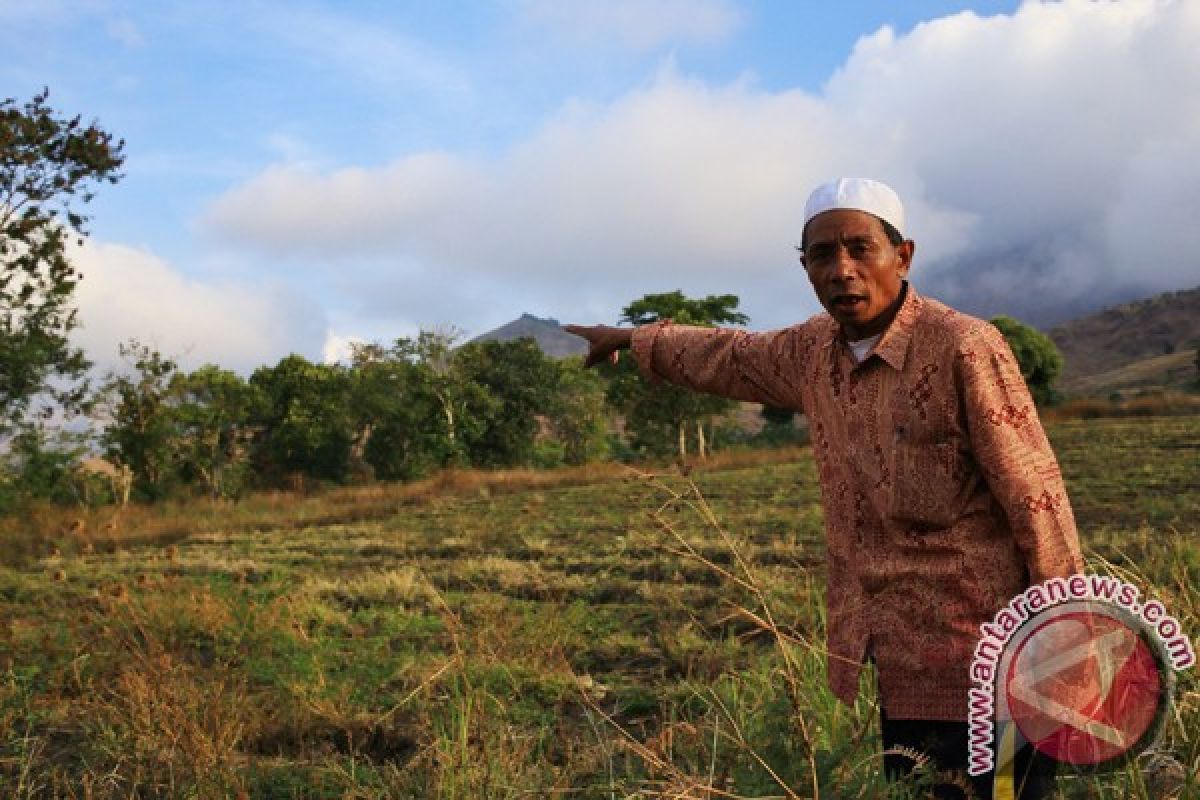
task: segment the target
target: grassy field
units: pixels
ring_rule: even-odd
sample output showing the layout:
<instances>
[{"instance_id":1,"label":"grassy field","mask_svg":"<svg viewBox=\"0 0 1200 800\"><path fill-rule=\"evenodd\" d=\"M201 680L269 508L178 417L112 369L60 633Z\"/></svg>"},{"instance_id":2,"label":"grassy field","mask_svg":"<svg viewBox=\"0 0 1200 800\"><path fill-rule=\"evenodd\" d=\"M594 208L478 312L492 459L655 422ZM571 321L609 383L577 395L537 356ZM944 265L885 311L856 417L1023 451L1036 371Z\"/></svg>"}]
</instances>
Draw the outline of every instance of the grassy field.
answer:
<instances>
[{"instance_id":1,"label":"grassy field","mask_svg":"<svg viewBox=\"0 0 1200 800\"><path fill-rule=\"evenodd\" d=\"M815 471L806 453L796 452L736 459L686 475L608 467L559 473L451 474L421 486L343 490L312 497L264 493L232 508L195 505L69 517L47 513L0 530L0 797L403 798L849 797L918 796L882 783L874 694L866 678L857 707L841 707L824 687L821 526ZM1050 431L1068 480L1091 569L1128 577L1167 606L1194 638L1200 631L1200 417L1059 422ZM1200 768L1200 695L1194 670L1179 675L1178 703L1167 722L1159 756L1102 779L1063 778L1063 797L1156 797L1167 755L1193 777ZM1181 797L1200 797L1194 776Z\"/></svg>"}]
</instances>

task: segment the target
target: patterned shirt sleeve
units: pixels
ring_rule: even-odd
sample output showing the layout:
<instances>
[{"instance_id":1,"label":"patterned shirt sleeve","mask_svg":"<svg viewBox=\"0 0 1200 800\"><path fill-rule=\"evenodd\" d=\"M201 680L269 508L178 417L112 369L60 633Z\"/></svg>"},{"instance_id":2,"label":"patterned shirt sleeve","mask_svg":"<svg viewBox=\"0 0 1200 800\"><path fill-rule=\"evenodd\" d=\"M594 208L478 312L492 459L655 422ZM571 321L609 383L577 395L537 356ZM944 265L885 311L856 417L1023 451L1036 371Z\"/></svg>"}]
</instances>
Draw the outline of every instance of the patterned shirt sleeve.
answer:
<instances>
[{"instance_id":1,"label":"patterned shirt sleeve","mask_svg":"<svg viewBox=\"0 0 1200 800\"><path fill-rule=\"evenodd\" d=\"M984 324L971 334L957 352L957 366L962 379L965 407L973 452L992 493L1003 509L1016 541L1024 555L1032 584L1084 571L1075 522L1059 466L1039 420L1027 386L1015 358L1002 334L992 325Z\"/></svg>"},{"instance_id":2,"label":"patterned shirt sleeve","mask_svg":"<svg viewBox=\"0 0 1200 800\"><path fill-rule=\"evenodd\" d=\"M802 326L761 333L732 329L675 325L669 319L634 329L632 340L632 350L643 376L652 381L662 380L694 390L740 400L802 410L801 386L805 359Z\"/></svg>"}]
</instances>

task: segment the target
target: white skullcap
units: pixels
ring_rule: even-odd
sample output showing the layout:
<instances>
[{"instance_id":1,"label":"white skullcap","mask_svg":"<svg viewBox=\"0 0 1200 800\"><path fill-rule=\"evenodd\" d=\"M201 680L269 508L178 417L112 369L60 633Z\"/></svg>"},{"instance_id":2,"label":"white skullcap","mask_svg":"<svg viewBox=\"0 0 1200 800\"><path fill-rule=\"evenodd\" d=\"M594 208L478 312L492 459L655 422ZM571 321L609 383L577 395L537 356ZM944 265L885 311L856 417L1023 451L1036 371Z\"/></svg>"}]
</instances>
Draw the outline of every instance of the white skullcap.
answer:
<instances>
[{"instance_id":1,"label":"white skullcap","mask_svg":"<svg viewBox=\"0 0 1200 800\"><path fill-rule=\"evenodd\" d=\"M903 206L897 193L889 186L876 180L859 178L840 178L818 186L810 195L806 203L804 213L804 227L814 217L823 212L836 209L847 209L863 211L885 220L903 235L905 230L905 218Z\"/></svg>"}]
</instances>

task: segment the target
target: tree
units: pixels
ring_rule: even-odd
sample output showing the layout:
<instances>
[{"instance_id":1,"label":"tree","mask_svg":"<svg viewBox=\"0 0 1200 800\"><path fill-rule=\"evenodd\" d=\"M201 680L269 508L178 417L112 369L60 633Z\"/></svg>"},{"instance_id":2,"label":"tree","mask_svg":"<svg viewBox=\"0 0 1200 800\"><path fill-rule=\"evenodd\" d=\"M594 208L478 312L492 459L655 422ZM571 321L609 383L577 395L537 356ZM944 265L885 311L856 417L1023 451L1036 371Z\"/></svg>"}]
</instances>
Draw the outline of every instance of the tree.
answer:
<instances>
[{"instance_id":1,"label":"tree","mask_svg":"<svg viewBox=\"0 0 1200 800\"><path fill-rule=\"evenodd\" d=\"M1021 370L1036 404L1041 405L1054 404L1061 396L1053 386L1063 368L1063 359L1054 342L1043 333L1008 316L998 316L990 322L1001 331L1017 359Z\"/></svg>"},{"instance_id":2,"label":"tree","mask_svg":"<svg viewBox=\"0 0 1200 800\"><path fill-rule=\"evenodd\" d=\"M263 427L262 441L256 453L260 471L278 480L295 473L338 482L345 481L355 429L355 417L351 404L351 383L348 369L338 365L314 364L298 354L284 357L275 367L259 367L249 380L263 395L259 416L253 421Z\"/></svg>"},{"instance_id":3,"label":"tree","mask_svg":"<svg viewBox=\"0 0 1200 800\"><path fill-rule=\"evenodd\" d=\"M171 386L177 373L177 365L154 349L134 339L118 347L121 357L132 361L130 374L111 374L101 392L101 405L106 406L108 422L101 436L109 459L116 464L127 466L132 470L135 491L144 498L154 500L165 496L176 474L178 463L178 438L176 413L171 401Z\"/></svg>"},{"instance_id":4,"label":"tree","mask_svg":"<svg viewBox=\"0 0 1200 800\"><path fill-rule=\"evenodd\" d=\"M421 358L421 343L402 337L390 349L377 344L356 346L353 357L353 405L356 416L356 446L376 477L385 480L410 480L422 477L435 469L455 460L459 453L452 426L458 416L447 372L439 372Z\"/></svg>"},{"instance_id":5,"label":"tree","mask_svg":"<svg viewBox=\"0 0 1200 800\"><path fill-rule=\"evenodd\" d=\"M466 407L470 405L478 407L487 401L480 389L463 378L455 360L455 343L464 333L451 326L432 330L421 330L416 341L404 339L397 340L396 348L407 350L409 358L423 368L422 377L438 401L445 424L445 433L450 447L445 464L464 464L469 460L464 439L470 439L482 424L477 417L466 416Z\"/></svg>"},{"instance_id":6,"label":"tree","mask_svg":"<svg viewBox=\"0 0 1200 800\"><path fill-rule=\"evenodd\" d=\"M704 425L714 417L728 412L735 405L727 399L695 393L685 389L668 385L651 386L643 380L630 358L618 363L609 391L609 402L624 415L626 428L634 449L663 455L674 449L681 458L686 456L689 430L693 430L697 455L704 458L709 438ZM678 323L704 326L745 324L749 317L736 310L740 300L734 295L711 295L701 299L686 298L679 290L669 293L646 295L623 309L621 322L642 325L669 318Z\"/></svg>"},{"instance_id":7,"label":"tree","mask_svg":"<svg viewBox=\"0 0 1200 800\"><path fill-rule=\"evenodd\" d=\"M90 366L83 352L70 344L68 336L79 322L70 300L79 277L69 261L66 250L72 239L82 244L88 219L78 208L92 199L95 185L119 181L124 141L116 142L95 123L84 126L79 117L63 118L47 105L47 90L20 106L11 97L0 103L0 365L0 434L22 419L36 396L46 396L68 411L77 410L88 392L83 377Z\"/></svg>"},{"instance_id":8,"label":"tree","mask_svg":"<svg viewBox=\"0 0 1200 800\"><path fill-rule=\"evenodd\" d=\"M189 374L177 373L169 388L176 407L178 462L184 480L190 481L198 478L213 498L239 496L249 476L249 459L254 428L249 422L262 407L262 395L258 388L248 383L235 373L212 365L205 365Z\"/></svg>"},{"instance_id":9,"label":"tree","mask_svg":"<svg viewBox=\"0 0 1200 800\"><path fill-rule=\"evenodd\" d=\"M680 290L667 293L646 295L632 303L623 310L621 321L636 325L643 325L669 318L680 324L707 326L722 325L745 325L750 319L736 309L740 301L736 295L711 295L701 299L686 298Z\"/></svg>"},{"instance_id":10,"label":"tree","mask_svg":"<svg viewBox=\"0 0 1200 800\"><path fill-rule=\"evenodd\" d=\"M559 374L556 365L541 350L532 338L525 338L504 342L494 340L468 343L454 353L454 364L461 382L472 389L466 408L467 415L476 425L472 436L463 442L472 463L481 466L510 466L532 463L535 440L539 430L538 416L549 412L554 401Z\"/></svg>"},{"instance_id":11,"label":"tree","mask_svg":"<svg viewBox=\"0 0 1200 800\"><path fill-rule=\"evenodd\" d=\"M11 513L31 501L46 501L62 504L84 501L84 497L75 480L75 469L86 450L83 434L66 431L50 431L39 424L23 425L7 444L6 450L0 458L0 513Z\"/></svg>"},{"instance_id":12,"label":"tree","mask_svg":"<svg viewBox=\"0 0 1200 800\"><path fill-rule=\"evenodd\" d=\"M606 388L604 379L595 371L584 368L582 357L562 358L558 363L557 389L548 416L554 435L563 447L562 459L566 464L577 465L603 459L609 455L608 418L605 400Z\"/></svg>"}]
</instances>

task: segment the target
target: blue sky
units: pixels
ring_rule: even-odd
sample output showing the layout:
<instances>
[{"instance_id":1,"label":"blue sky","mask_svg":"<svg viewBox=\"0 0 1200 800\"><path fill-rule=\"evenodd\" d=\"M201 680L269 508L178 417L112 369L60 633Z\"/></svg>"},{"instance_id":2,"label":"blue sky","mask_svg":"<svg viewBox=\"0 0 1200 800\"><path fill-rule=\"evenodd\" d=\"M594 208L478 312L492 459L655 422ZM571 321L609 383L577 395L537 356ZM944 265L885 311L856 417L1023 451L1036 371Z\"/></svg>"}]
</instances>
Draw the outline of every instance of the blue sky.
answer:
<instances>
[{"instance_id":1,"label":"blue sky","mask_svg":"<svg viewBox=\"0 0 1200 800\"><path fill-rule=\"evenodd\" d=\"M789 324L819 310L791 254L797 217L811 185L838 174L874 175L894 183L906 199L919 248L914 283L972 310L1048 316L1098 300L1200 284L1196 263L1183 256L1200 187L1195 158L1200 115L1197 4L1128 0L1124 3L786 2L719 0L495 0L491 2L199 3L0 0L4 94L23 99L48 85L54 107L94 119L127 141L127 176L93 202L93 237L78 259L82 268L80 340L101 364L116 359L116 342L136 334L194 365L211 360L246 371L295 350L318 359L353 337L382 340L450 324L475 335L527 311L568 321L614 321L622 305L648 291L737 292L755 328Z\"/></svg>"}]
</instances>

